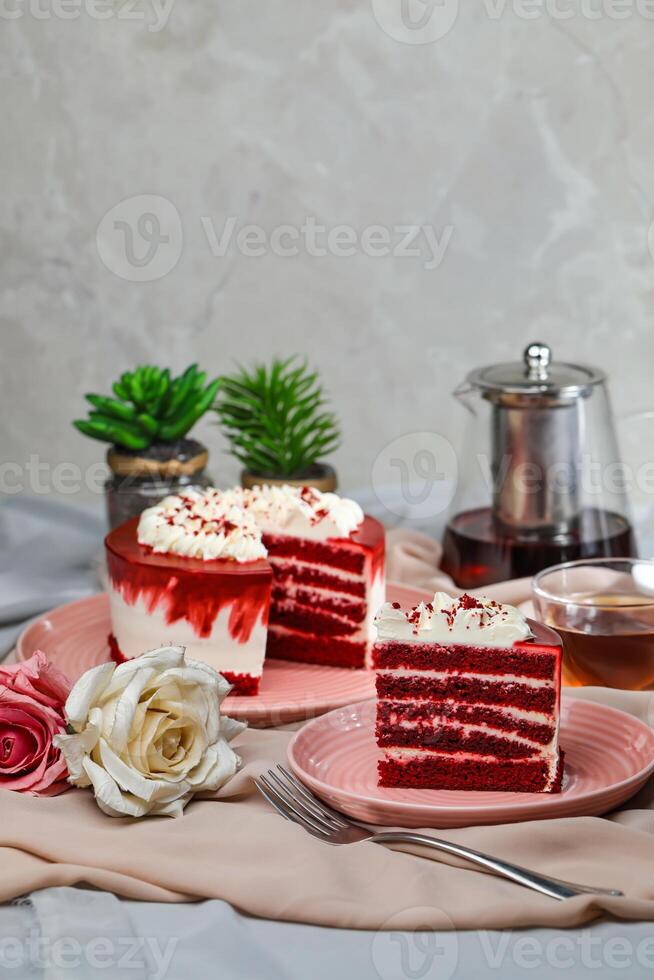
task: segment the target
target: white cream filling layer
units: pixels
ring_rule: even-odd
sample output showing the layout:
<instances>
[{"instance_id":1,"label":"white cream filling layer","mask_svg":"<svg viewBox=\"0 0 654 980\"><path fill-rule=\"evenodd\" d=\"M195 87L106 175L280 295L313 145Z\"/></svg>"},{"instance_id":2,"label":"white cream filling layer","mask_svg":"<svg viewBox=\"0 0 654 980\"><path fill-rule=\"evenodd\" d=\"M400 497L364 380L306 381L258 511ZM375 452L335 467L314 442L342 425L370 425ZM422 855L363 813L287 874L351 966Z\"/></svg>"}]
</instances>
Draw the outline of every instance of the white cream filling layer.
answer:
<instances>
[{"instance_id":1,"label":"white cream filling layer","mask_svg":"<svg viewBox=\"0 0 654 980\"><path fill-rule=\"evenodd\" d=\"M276 612L292 612L296 610L300 612L307 611L309 614L314 613L328 617L339 623L342 628L347 629L351 629L354 624L344 615L330 608L322 608L319 603L313 603L309 605L303 603L299 603L294 599L290 597L285 598L276 600L275 605Z\"/></svg>"},{"instance_id":2,"label":"white cream filling layer","mask_svg":"<svg viewBox=\"0 0 654 980\"><path fill-rule=\"evenodd\" d=\"M535 750L531 756L517 759L513 758L506 759L487 754L456 750L449 752L427 747L393 747L383 749L385 755L399 761L424 758L453 758L475 761L493 760L510 762L516 764L541 758L556 763L559 755L549 747L545 747L543 751Z\"/></svg>"},{"instance_id":3,"label":"white cream filling layer","mask_svg":"<svg viewBox=\"0 0 654 980\"><path fill-rule=\"evenodd\" d=\"M444 728L464 733L478 733L486 735L493 735L514 743L533 748L539 754L555 745L556 739L555 735L548 743L536 742L519 733L506 731L505 729L493 728L484 724L479 725L466 723L462 724L448 719L445 724L439 719L433 719L422 722L403 720L393 723L406 730L413 730L431 728L435 731Z\"/></svg>"},{"instance_id":4,"label":"white cream filling layer","mask_svg":"<svg viewBox=\"0 0 654 980\"><path fill-rule=\"evenodd\" d=\"M293 558L279 557L272 555L268 555L268 561L273 567L292 574L295 571L316 571L342 581L361 583L366 581L365 573L354 573L327 565L314 562L308 562ZM297 584L302 585L301 580L297 579Z\"/></svg>"},{"instance_id":5,"label":"white cream filling layer","mask_svg":"<svg viewBox=\"0 0 654 980\"><path fill-rule=\"evenodd\" d=\"M551 725L554 720L554 714L523 709L513 706L495 705L479 702L457 702L452 698L443 699L444 704L459 704L466 709L478 707L486 710L490 709L500 712L510 718L548 725ZM402 705L429 703L429 699L417 699L413 701L401 701ZM390 704L397 703L397 699L390 697L388 698L379 698L377 702Z\"/></svg>"},{"instance_id":6,"label":"white cream filling layer","mask_svg":"<svg viewBox=\"0 0 654 980\"><path fill-rule=\"evenodd\" d=\"M297 601L298 594L303 591L310 593L313 602L314 598L321 600L333 600L334 604L334 611L338 614L348 615L348 613L340 612L338 606L339 602L361 605L365 604L366 600L363 596L359 597L329 589L287 580L283 582L277 582L275 587L283 591L285 599Z\"/></svg>"},{"instance_id":7,"label":"white cream filling layer","mask_svg":"<svg viewBox=\"0 0 654 980\"><path fill-rule=\"evenodd\" d=\"M382 676L389 677L421 679L427 678L441 680L458 677L480 681L485 681L495 683L514 683L533 688L554 688L554 680L527 678L512 674L485 674L476 672L460 671L434 671L430 670L418 671L414 669L397 669L387 670L381 669L377 672Z\"/></svg>"}]
</instances>

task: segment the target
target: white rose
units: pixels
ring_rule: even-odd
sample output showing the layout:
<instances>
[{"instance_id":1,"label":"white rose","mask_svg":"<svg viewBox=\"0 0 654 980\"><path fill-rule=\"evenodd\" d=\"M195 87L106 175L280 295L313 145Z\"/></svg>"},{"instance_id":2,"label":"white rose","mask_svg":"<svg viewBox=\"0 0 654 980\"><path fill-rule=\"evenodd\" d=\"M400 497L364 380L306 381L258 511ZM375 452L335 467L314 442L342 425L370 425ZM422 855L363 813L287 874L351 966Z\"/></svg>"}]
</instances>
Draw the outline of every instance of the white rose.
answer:
<instances>
[{"instance_id":1,"label":"white rose","mask_svg":"<svg viewBox=\"0 0 654 980\"><path fill-rule=\"evenodd\" d=\"M164 646L118 666L110 662L88 670L74 686L64 707L71 734L59 735L55 740L68 765L70 782L79 787L92 786L98 805L108 815L139 817L146 814L179 816L194 792L216 790L234 774L241 762L227 742L247 726L220 715L220 704L231 688L227 681L210 666L196 661L186 661L184 647Z\"/></svg>"}]
</instances>

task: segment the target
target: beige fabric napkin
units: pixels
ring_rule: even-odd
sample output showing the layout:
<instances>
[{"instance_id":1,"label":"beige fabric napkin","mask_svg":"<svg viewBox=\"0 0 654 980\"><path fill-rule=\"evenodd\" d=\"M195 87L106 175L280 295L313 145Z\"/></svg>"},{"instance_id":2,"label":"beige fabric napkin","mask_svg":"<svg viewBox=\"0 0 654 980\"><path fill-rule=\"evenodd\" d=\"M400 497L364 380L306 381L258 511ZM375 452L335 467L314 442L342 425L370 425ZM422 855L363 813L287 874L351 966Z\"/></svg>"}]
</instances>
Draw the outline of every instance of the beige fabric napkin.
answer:
<instances>
[{"instance_id":1,"label":"beige fabric napkin","mask_svg":"<svg viewBox=\"0 0 654 980\"><path fill-rule=\"evenodd\" d=\"M483 872L467 869L448 858L436 859L368 843L336 847L323 844L280 817L255 793L250 776L284 758L289 732L251 730L238 740L245 767L222 791L219 800L193 801L182 818L112 819L101 814L88 791L72 791L56 798L39 800L0 790L1 901L45 886L88 883L134 899L165 901L212 897L225 899L241 910L262 917L356 928L492 928L536 925L569 926L590 921L605 911L625 919L654 919L654 796L651 787L613 818L572 818L523 824L429 832L555 876L624 890L626 898L579 897L560 903ZM608 698L596 690L583 693L642 715L648 707L648 695L614 694Z\"/></svg>"},{"instance_id":2,"label":"beige fabric napkin","mask_svg":"<svg viewBox=\"0 0 654 980\"><path fill-rule=\"evenodd\" d=\"M468 845L541 872L579 882L623 889L626 898L579 897L560 903L443 856L364 843L340 847L324 845L278 815L256 794L250 777L284 758L290 734L280 730L249 730L235 742L244 760L244 769L214 799L192 801L182 818L112 819L99 812L89 791L74 790L56 798L38 800L0 789L0 901L46 886L86 883L138 900L175 901L212 897L225 899L241 910L262 917L355 928L509 928L534 925L571 926L587 922L606 912L625 919L654 919L654 790L651 783L626 808L608 818L570 818L510 825L426 832ZM391 540L391 572L413 562L415 580L432 589L436 573L427 553L433 546L412 536L403 541ZM650 715L651 695L586 688L580 696L600 700L645 719Z\"/></svg>"}]
</instances>

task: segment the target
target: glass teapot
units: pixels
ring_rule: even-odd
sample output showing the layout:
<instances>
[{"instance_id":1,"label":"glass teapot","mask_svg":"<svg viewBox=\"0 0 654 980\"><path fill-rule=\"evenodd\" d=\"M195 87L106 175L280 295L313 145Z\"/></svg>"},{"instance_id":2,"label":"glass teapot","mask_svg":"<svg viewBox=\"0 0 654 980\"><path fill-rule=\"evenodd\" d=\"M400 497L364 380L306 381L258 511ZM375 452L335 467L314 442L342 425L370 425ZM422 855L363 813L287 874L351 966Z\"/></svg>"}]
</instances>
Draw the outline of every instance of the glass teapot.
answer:
<instances>
[{"instance_id":1,"label":"glass teapot","mask_svg":"<svg viewBox=\"0 0 654 980\"><path fill-rule=\"evenodd\" d=\"M549 346L534 342L526 348L522 362L494 365L473 371L454 393L469 411L459 483L443 542L442 566L461 588L470 589L511 578L529 576L552 564L580 558L607 556L635 556L636 548L627 505L624 471L620 461L604 372L588 366L553 362Z\"/></svg>"}]
</instances>

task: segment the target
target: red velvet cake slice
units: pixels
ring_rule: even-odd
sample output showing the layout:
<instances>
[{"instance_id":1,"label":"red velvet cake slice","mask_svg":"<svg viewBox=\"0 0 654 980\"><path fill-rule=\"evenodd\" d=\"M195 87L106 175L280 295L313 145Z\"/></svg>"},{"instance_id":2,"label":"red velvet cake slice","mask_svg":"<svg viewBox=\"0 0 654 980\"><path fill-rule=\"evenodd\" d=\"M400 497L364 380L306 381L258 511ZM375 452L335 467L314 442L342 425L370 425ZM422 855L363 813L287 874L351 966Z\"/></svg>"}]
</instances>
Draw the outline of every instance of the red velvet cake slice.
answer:
<instances>
[{"instance_id":1,"label":"red velvet cake slice","mask_svg":"<svg viewBox=\"0 0 654 980\"><path fill-rule=\"evenodd\" d=\"M465 595L457 600L438 592L431 603L422 603L405 613L398 603L386 603L376 616L377 638L373 652L373 665L377 671L377 711L376 738L383 755L378 764L380 786L442 789L531 792L558 792L561 784L562 758L558 744L560 700L561 642L556 632L526 620L515 607Z\"/></svg>"},{"instance_id":2,"label":"red velvet cake slice","mask_svg":"<svg viewBox=\"0 0 654 980\"><path fill-rule=\"evenodd\" d=\"M262 486L251 490L233 491L235 501L251 515L262 533L274 577L266 656L309 663L351 668L369 667L374 636L374 615L384 599L384 528L377 520L364 515L358 503L333 493L321 493L310 487Z\"/></svg>"},{"instance_id":3,"label":"red velvet cake slice","mask_svg":"<svg viewBox=\"0 0 654 980\"><path fill-rule=\"evenodd\" d=\"M110 533L106 539L112 630L110 641L112 656L118 661L130 659L164 642L184 646L190 658L207 662L233 684L235 695L256 695L264 663L272 574L259 531L251 518L215 489L200 493L193 491L181 496L171 496Z\"/></svg>"}]
</instances>

